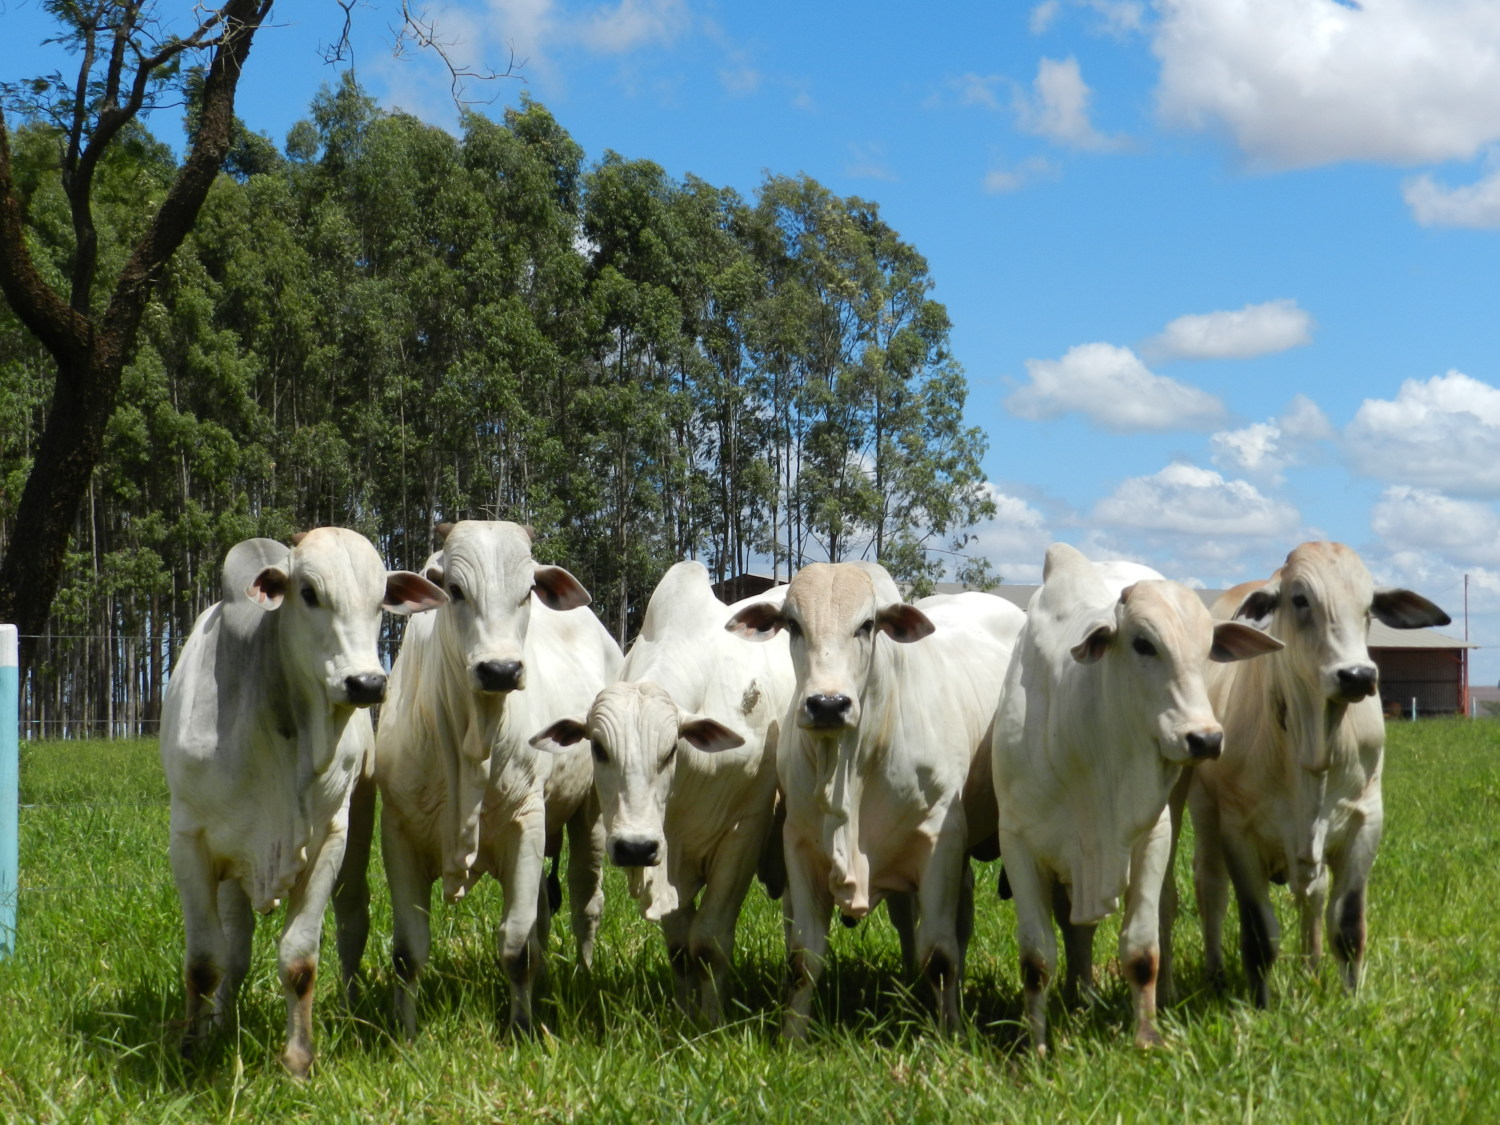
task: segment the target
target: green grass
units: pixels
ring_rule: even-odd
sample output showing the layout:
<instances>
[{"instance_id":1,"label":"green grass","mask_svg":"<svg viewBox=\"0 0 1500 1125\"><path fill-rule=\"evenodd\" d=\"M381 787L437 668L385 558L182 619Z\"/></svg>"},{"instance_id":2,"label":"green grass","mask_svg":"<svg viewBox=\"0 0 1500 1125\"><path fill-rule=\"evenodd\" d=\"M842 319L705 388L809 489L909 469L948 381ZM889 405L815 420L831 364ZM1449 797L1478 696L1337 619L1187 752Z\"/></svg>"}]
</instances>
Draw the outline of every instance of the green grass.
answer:
<instances>
[{"instance_id":1,"label":"green grass","mask_svg":"<svg viewBox=\"0 0 1500 1125\"><path fill-rule=\"evenodd\" d=\"M289 1080L278 1066L284 1014L275 978L274 919L261 924L238 1034L193 1068L179 1061L181 923L166 856L167 800L153 742L42 743L23 747L20 930L17 954L0 965L0 1121L737 1121L1336 1122L1500 1122L1500 934L1494 902L1500 882L1500 722L1428 722L1389 727L1386 837L1371 887L1371 944L1364 990L1347 998L1330 963L1312 977L1288 956L1276 967L1270 1011L1248 1009L1239 979L1225 998L1203 989L1199 933L1183 866L1188 915L1179 924L1182 1003L1162 1017L1170 1047L1146 1054L1130 1046L1128 990L1114 972L1110 927L1098 936L1101 1001L1083 1012L1053 1006L1054 1057L1038 1065L1024 1048L1011 907L994 898L994 867L981 871L978 919L965 994L968 1029L954 1040L938 1036L901 982L896 941L883 915L850 931L836 926L813 1039L789 1048L774 1039L783 948L778 906L753 889L741 930L738 1018L715 1032L698 1032L675 1017L660 933L637 916L615 871L592 981L575 974L566 926L552 936L550 998L543 1012L554 1035L518 1042L499 1029L505 989L491 952L499 888L489 882L458 907L436 907L434 957L424 982L419 1039L407 1046L390 1034L387 908L379 869L364 996L351 1014L338 1006L330 923L317 1001L317 1064L309 1082Z\"/></svg>"}]
</instances>

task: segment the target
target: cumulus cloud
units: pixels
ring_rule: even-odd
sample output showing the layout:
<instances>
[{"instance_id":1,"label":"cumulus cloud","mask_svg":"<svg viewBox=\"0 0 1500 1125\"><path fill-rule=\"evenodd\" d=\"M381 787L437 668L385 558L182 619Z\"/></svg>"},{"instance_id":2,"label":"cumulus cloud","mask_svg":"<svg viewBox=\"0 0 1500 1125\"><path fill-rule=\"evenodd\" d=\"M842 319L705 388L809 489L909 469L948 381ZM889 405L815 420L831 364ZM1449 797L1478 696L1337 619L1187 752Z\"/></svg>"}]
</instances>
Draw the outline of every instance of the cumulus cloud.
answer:
<instances>
[{"instance_id":1,"label":"cumulus cloud","mask_svg":"<svg viewBox=\"0 0 1500 1125\"><path fill-rule=\"evenodd\" d=\"M844 173L853 178L875 179L886 181L894 181L898 178L890 168L883 145L878 143L862 144L852 142L847 146L849 157Z\"/></svg>"},{"instance_id":2,"label":"cumulus cloud","mask_svg":"<svg viewBox=\"0 0 1500 1125\"><path fill-rule=\"evenodd\" d=\"M1434 554L1453 563L1500 567L1500 515L1491 504L1453 498L1433 490L1405 485L1387 488L1371 513L1371 527L1392 553L1423 552Z\"/></svg>"},{"instance_id":3,"label":"cumulus cloud","mask_svg":"<svg viewBox=\"0 0 1500 1125\"><path fill-rule=\"evenodd\" d=\"M1160 334L1143 344L1143 350L1155 359L1204 359L1247 358L1279 352L1311 343L1313 318L1292 299L1279 299L1234 310L1181 316L1170 322Z\"/></svg>"},{"instance_id":4,"label":"cumulus cloud","mask_svg":"<svg viewBox=\"0 0 1500 1125\"><path fill-rule=\"evenodd\" d=\"M1414 177L1403 184L1403 196L1416 221L1424 227L1455 227L1477 229L1500 229L1500 167L1496 167L1478 181L1468 186L1449 188L1428 175Z\"/></svg>"},{"instance_id":5,"label":"cumulus cloud","mask_svg":"<svg viewBox=\"0 0 1500 1125\"><path fill-rule=\"evenodd\" d=\"M514 51L517 58L525 61L528 72L551 76L559 72L551 52L563 47L579 47L595 55L621 55L650 46L670 45L689 31L694 21L685 0L624 0L595 6L579 13L568 12L555 0L487 0L492 38L501 45Z\"/></svg>"},{"instance_id":6,"label":"cumulus cloud","mask_svg":"<svg viewBox=\"0 0 1500 1125\"><path fill-rule=\"evenodd\" d=\"M1217 432L1210 437L1214 450L1212 457L1215 464L1229 471L1243 473L1280 483L1284 469L1307 462L1315 456L1317 444L1332 440L1335 434L1325 414L1311 399L1298 394L1289 405L1281 418L1255 423L1241 429Z\"/></svg>"},{"instance_id":7,"label":"cumulus cloud","mask_svg":"<svg viewBox=\"0 0 1500 1125\"><path fill-rule=\"evenodd\" d=\"M1345 458L1355 471L1374 478L1435 489L1458 496L1500 498L1500 389L1455 370L1428 380L1406 380L1393 400L1365 399L1344 434Z\"/></svg>"},{"instance_id":8,"label":"cumulus cloud","mask_svg":"<svg viewBox=\"0 0 1500 1125\"><path fill-rule=\"evenodd\" d=\"M986 482L985 487L996 508L996 516L971 528L971 539L966 549L968 553L985 557L1008 584L1039 584L1045 551L1055 538L1044 513L1000 484Z\"/></svg>"},{"instance_id":9,"label":"cumulus cloud","mask_svg":"<svg viewBox=\"0 0 1500 1125\"><path fill-rule=\"evenodd\" d=\"M1073 347L1059 360L1026 360L1031 382L1005 399L1004 405L1014 415L1031 420L1044 420L1072 412L1082 413L1100 427L1116 432L1130 432L1210 429L1224 421L1225 409L1219 398L1186 384L1152 373L1132 350L1104 343L1090 343Z\"/></svg>"},{"instance_id":10,"label":"cumulus cloud","mask_svg":"<svg viewBox=\"0 0 1500 1125\"><path fill-rule=\"evenodd\" d=\"M1178 461L1148 477L1126 478L1111 495L1097 503L1092 517L1102 524L1153 532L1214 538L1284 538L1295 533L1301 518L1295 508L1265 496L1246 480L1227 480L1218 473Z\"/></svg>"},{"instance_id":11,"label":"cumulus cloud","mask_svg":"<svg viewBox=\"0 0 1500 1125\"><path fill-rule=\"evenodd\" d=\"M1360 3L1320 0L1159 0L1154 50L1161 63L1157 105L1165 121L1189 128L1223 127L1252 162L1274 168L1306 167L1346 160L1370 160L1406 165L1469 158L1500 135L1500 14L1500 6L1489 0L1364 0Z\"/></svg>"},{"instance_id":12,"label":"cumulus cloud","mask_svg":"<svg viewBox=\"0 0 1500 1125\"><path fill-rule=\"evenodd\" d=\"M1077 59L1071 57L1061 60L1041 59L1030 93L1017 92L1015 104L1019 126L1024 130L1071 148L1099 151L1120 147L1121 141L1101 134L1090 121L1089 112L1092 91L1083 80Z\"/></svg>"}]
</instances>

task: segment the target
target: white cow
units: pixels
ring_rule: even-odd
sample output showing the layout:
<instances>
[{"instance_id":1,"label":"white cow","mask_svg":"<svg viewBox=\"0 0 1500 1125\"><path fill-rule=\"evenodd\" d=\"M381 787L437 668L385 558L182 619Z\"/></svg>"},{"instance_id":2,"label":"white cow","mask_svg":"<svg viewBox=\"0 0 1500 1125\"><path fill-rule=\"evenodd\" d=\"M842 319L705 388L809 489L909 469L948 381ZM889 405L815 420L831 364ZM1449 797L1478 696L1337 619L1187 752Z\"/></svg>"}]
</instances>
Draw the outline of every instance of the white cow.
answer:
<instances>
[{"instance_id":1,"label":"white cow","mask_svg":"<svg viewBox=\"0 0 1500 1125\"><path fill-rule=\"evenodd\" d=\"M1154 1024L1158 947L1158 901L1172 841L1167 799L1184 763L1211 759L1220 753L1223 734L1210 706L1204 678L1210 661L1235 661L1273 651L1279 644L1245 625L1213 622L1198 596L1181 584L1113 569L1136 580L1106 582L1095 565L1067 544L1055 544L1047 551L1043 584L1031 600L1000 699L994 729L993 774L1005 871L1015 900L1025 1005L1033 1043L1040 1054L1046 1051L1046 992L1055 971L1057 948L1052 916L1064 932L1071 992L1091 981L1093 929L1126 897L1119 952L1133 995L1138 1045L1160 1043Z\"/></svg>"},{"instance_id":2,"label":"white cow","mask_svg":"<svg viewBox=\"0 0 1500 1125\"><path fill-rule=\"evenodd\" d=\"M1269 882L1288 883L1299 907L1302 951L1311 964L1320 958L1324 907L1334 950L1350 990L1357 986L1366 941L1365 888L1384 824L1381 779L1385 730L1378 692L1378 673L1366 645L1371 615L1392 627L1406 629L1448 624L1449 616L1425 598L1405 589L1376 589L1358 553L1339 543L1309 542L1296 547L1269 581L1243 584L1224 594L1214 607L1215 616L1251 619L1286 646L1272 659L1221 671L1210 682L1210 692L1226 733L1226 754L1194 772L1187 795L1196 837L1195 878L1204 933L1206 970L1213 980L1222 978L1221 934L1230 881L1238 898L1243 962L1258 1007L1269 1003L1268 974L1278 948L1278 926L1269 895Z\"/></svg>"},{"instance_id":3,"label":"white cow","mask_svg":"<svg viewBox=\"0 0 1500 1125\"><path fill-rule=\"evenodd\" d=\"M349 791L373 741L367 707L383 700L387 683L376 648L382 608L405 615L436 607L447 599L432 583L410 572L388 572L368 540L350 529L320 528L297 537L291 549L270 539L251 539L232 548L224 562L222 599L199 616L174 668L163 708L161 755L171 794L171 861L185 920L187 1019L182 1051L190 1055L213 1023L230 1012L249 965L254 911L269 912L288 900L279 954L279 973L287 1004L288 1026L283 1062L290 1072L303 1077L312 1063L311 1010L323 914L344 853Z\"/></svg>"},{"instance_id":4,"label":"white cow","mask_svg":"<svg viewBox=\"0 0 1500 1125\"><path fill-rule=\"evenodd\" d=\"M625 661L620 681L604 688L584 719L569 718L540 733L533 743L552 750L590 740L611 862L631 869L633 889L645 918L662 922L680 1007L711 1025L722 1020L737 921L746 894L769 842L776 794L776 744L794 684L785 639L762 646L748 646L724 632L724 621L752 599L727 608L712 592L707 571L700 563L688 561L672 566L651 595L640 634ZM780 602L783 588L755 601Z\"/></svg>"},{"instance_id":5,"label":"white cow","mask_svg":"<svg viewBox=\"0 0 1500 1125\"><path fill-rule=\"evenodd\" d=\"M984 758L996 698L1024 614L992 595L965 594L905 605L885 569L872 564L813 564L794 576L782 607L766 601L737 611L728 628L753 641L787 631L797 683L778 745L778 772L786 807L784 838L789 916L787 935L791 979L782 1035L803 1036L826 952L832 908L851 920L860 918L888 898L907 955L934 989L940 1026L952 1030L959 1022L959 984L972 917L973 895L965 849L992 835L992 824L971 822L969 808L993 812ZM981 782L967 804L963 796L977 774ZM913 912L917 918L914 938L907 937Z\"/></svg>"},{"instance_id":6,"label":"white cow","mask_svg":"<svg viewBox=\"0 0 1500 1125\"><path fill-rule=\"evenodd\" d=\"M505 888L498 952L510 984L510 1021L522 1033L531 1030L532 995L543 960L551 909L544 878L544 857L558 855L565 826L569 845L568 878L573 927L580 963L589 965L603 900L600 878L603 833L587 750L557 755L540 753L528 743L533 734L561 717L582 712L621 666L621 651L588 606L590 595L567 570L534 562L528 529L513 523L471 520L438 527L443 546L426 565L425 574L449 594L449 604L437 614L408 626L376 739L376 775L382 799L381 846L392 897L396 1013L407 1035L414 1035L416 982L429 953L431 886L441 876L446 899L458 901L481 874L491 873Z\"/></svg>"}]
</instances>

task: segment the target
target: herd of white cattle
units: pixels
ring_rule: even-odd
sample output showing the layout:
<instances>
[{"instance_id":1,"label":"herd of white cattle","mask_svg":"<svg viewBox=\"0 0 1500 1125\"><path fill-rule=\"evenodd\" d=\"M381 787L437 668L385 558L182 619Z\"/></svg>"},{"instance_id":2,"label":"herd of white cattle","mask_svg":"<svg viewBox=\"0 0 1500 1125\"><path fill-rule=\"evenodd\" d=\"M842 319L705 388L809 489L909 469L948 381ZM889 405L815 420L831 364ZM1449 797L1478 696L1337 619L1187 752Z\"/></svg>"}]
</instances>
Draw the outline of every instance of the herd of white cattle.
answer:
<instances>
[{"instance_id":1,"label":"herd of white cattle","mask_svg":"<svg viewBox=\"0 0 1500 1125\"><path fill-rule=\"evenodd\" d=\"M230 1018L249 965L254 916L286 904L278 967L288 1012L284 1066L300 1077L312 1065L311 1010L322 917L333 899L344 988L352 989L369 934L368 864L379 791L382 856L390 887L395 1018L408 1036L417 1033L417 982L429 954L432 884L456 902L487 872L504 887L498 942L515 1029L528 1031L559 885L544 869L568 839L567 889L578 962L590 965L602 908L603 861L625 868L640 911L662 926L680 1007L708 1024L723 1019L739 910L757 875L784 904L789 971L782 1034L805 1035L835 913L852 925L885 901L909 972L930 984L937 1025L954 1028L976 895L969 859L1003 856L1002 896L1014 898L1025 1010L1035 1049L1046 1051L1046 1001L1062 932L1070 993L1091 987L1094 927L1124 902L1118 955L1134 1001L1136 1043L1157 1044L1156 1002L1170 996L1176 887L1169 875L1184 811L1194 820L1194 871L1210 977L1222 976L1221 930L1230 887L1239 905L1242 960L1257 1004L1264 1006L1279 937L1268 884L1289 884L1299 910L1303 955L1316 961L1326 931L1349 988L1357 986L1365 945L1365 888L1382 829L1383 720L1366 636L1371 615L1398 629L1447 624L1448 615L1412 591L1376 588L1356 553L1338 543L1303 543L1270 578L1232 588L1209 611L1193 591L1135 563L1092 563L1072 547L1054 544L1027 612L989 594L939 595L908 604L883 568L866 563L808 565L786 586L730 606L718 601L700 563L680 562L661 579L627 657L589 609L590 595L567 569L535 563L528 529L506 522L466 521L438 528L443 544L418 573L386 570L369 540L347 529L319 528L286 545L260 538L237 545L224 561L223 598L198 619L168 685L160 752L171 790L171 861L185 917L186 1054ZM388 678L376 653L382 611L413 615ZM378 732L367 708L383 703Z\"/></svg>"}]
</instances>

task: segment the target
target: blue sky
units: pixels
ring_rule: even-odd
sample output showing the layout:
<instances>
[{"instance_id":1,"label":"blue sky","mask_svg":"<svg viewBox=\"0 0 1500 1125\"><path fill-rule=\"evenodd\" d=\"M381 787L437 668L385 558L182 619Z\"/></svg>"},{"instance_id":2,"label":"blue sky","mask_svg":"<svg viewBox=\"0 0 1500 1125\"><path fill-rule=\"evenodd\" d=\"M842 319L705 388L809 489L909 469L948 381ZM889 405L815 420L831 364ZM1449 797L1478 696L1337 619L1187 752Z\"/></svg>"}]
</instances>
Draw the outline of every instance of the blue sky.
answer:
<instances>
[{"instance_id":1,"label":"blue sky","mask_svg":"<svg viewBox=\"0 0 1500 1125\"><path fill-rule=\"evenodd\" d=\"M807 173L838 193L877 200L887 221L927 257L970 383L967 417L990 435L985 467L1000 509L977 542L1007 580L1036 581L1047 543L1066 539L1095 557L1131 557L1191 583L1217 587L1271 572L1299 540L1335 537L1359 549L1380 583L1409 585L1448 608L1460 635L1467 573L1475 683L1500 680L1500 270L1500 5L1488 0L1015 0L983 4L711 3L704 0L473 0L425 7L456 60L503 68L513 49L521 77L467 86L497 114L524 90L550 108L593 160L609 149L751 194L765 173ZM340 22L333 2L282 3L258 39L241 85L240 116L279 143L332 72L317 56ZM355 9L358 78L384 104L453 128L457 117L446 76L431 53L391 55L392 4L371 2ZM0 0L0 79L51 68L33 48L47 28L36 0ZM175 117L154 124L163 137L176 132Z\"/></svg>"}]
</instances>

